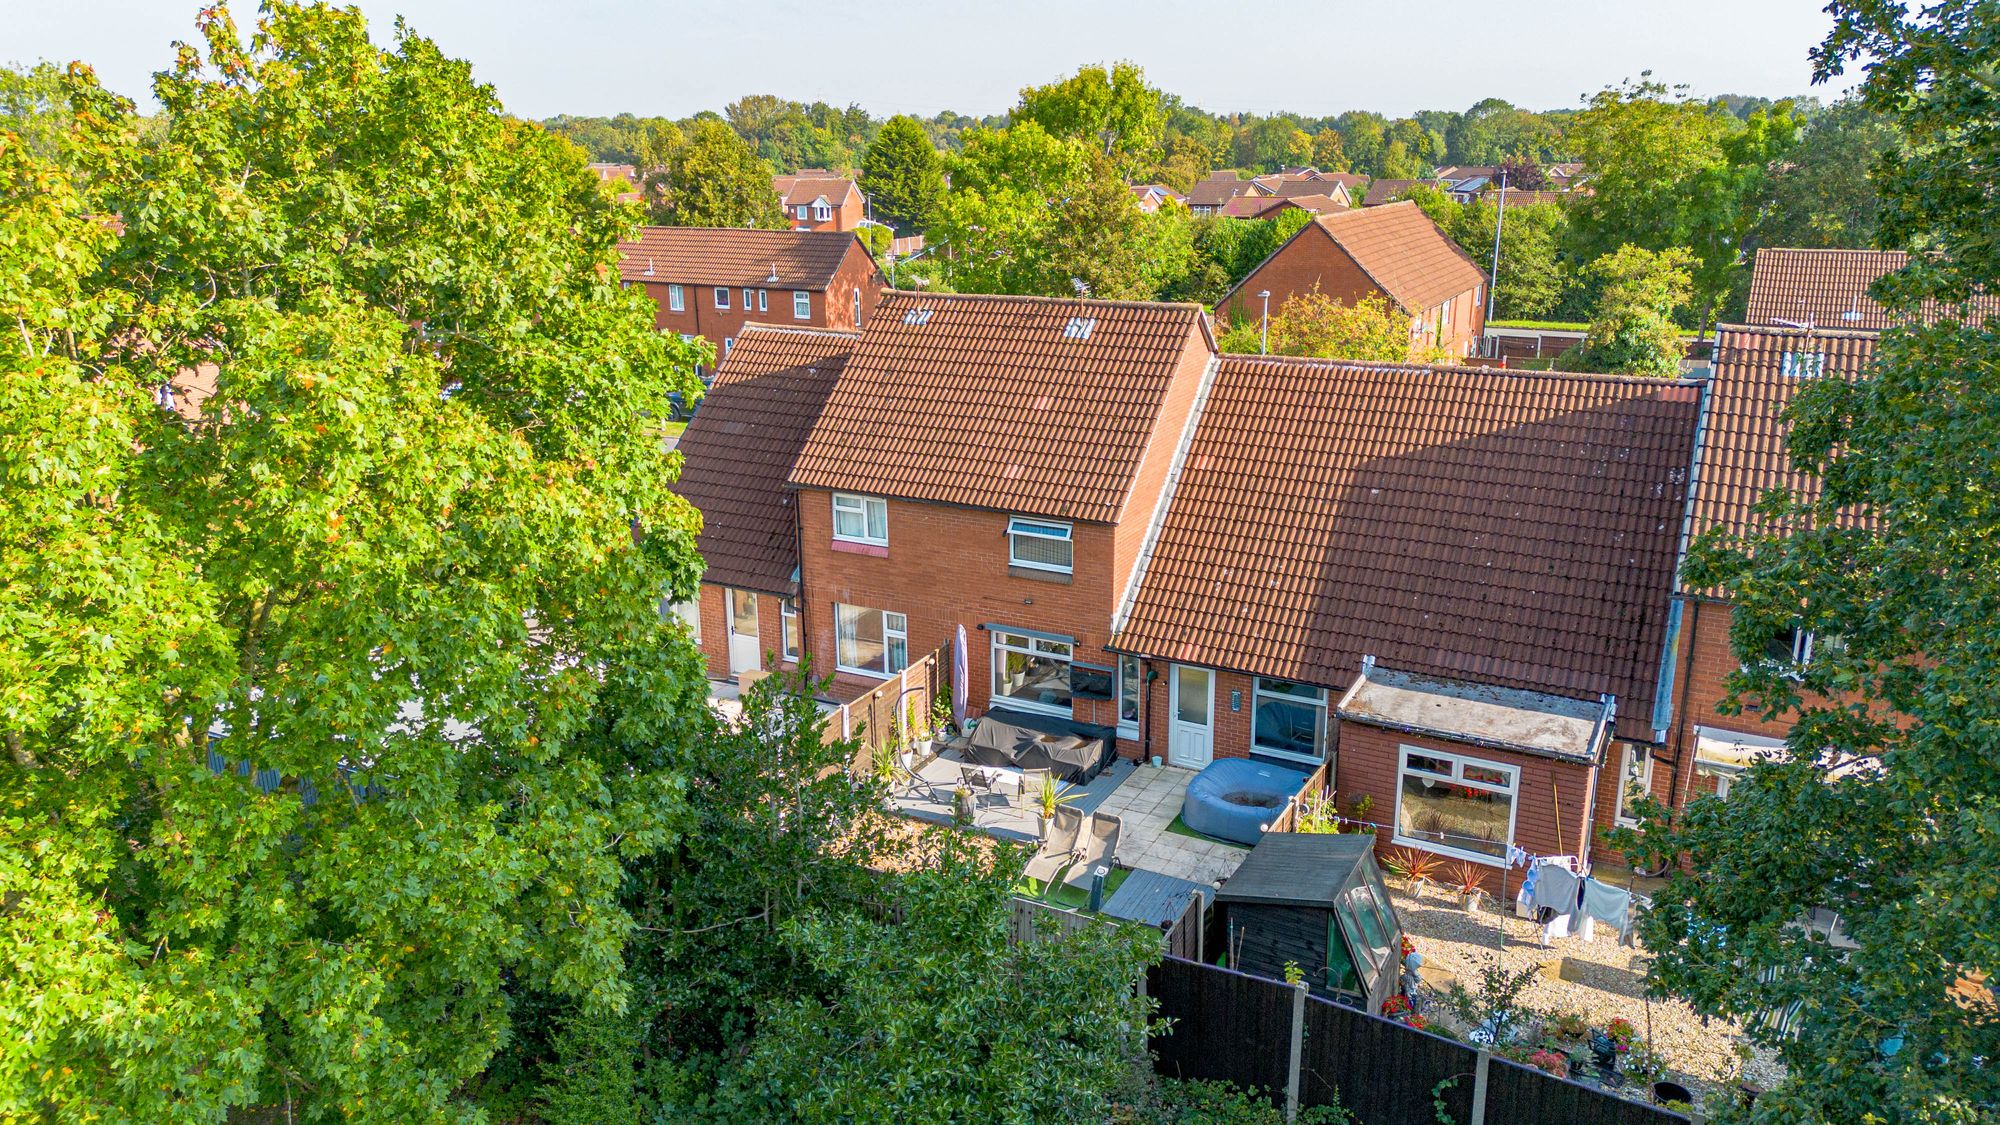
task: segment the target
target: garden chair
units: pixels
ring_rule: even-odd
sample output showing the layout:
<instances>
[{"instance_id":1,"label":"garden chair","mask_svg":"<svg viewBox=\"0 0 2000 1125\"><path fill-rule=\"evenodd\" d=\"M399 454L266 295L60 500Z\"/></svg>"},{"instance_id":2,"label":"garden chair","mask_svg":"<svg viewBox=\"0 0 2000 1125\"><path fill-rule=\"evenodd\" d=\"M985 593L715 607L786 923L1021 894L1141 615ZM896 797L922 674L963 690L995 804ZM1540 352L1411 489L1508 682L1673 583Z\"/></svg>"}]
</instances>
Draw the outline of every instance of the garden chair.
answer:
<instances>
[{"instance_id":1,"label":"garden chair","mask_svg":"<svg viewBox=\"0 0 2000 1125\"><path fill-rule=\"evenodd\" d=\"M1118 842L1122 827L1121 818L1096 813L1091 819L1088 830L1079 843L1076 861L1065 879L1066 884L1087 889L1096 869L1101 866L1108 869L1115 861Z\"/></svg>"},{"instance_id":2,"label":"garden chair","mask_svg":"<svg viewBox=\"0 0 2000 1125\"><path fill-rule=\"evenodd\" d=\"M994 786L994 776L990 771L976 766L961 765L959 770L960 786L973 794L974 806L980 805L984 797L994 797L998 796Z\"/></svg>"},{"instance_id":3,"label":"garden chair","mask_svg":"<svg viewBox=\"0 0 2000 1125\"><path fill-rule=\"evenodd\" d=\"M1078 838L1082 831L1084 819L1082 812L1067 806L1056 808L1047 839L1024 871L1024 876L1042 881L1052 888L1063 869L1075 861Z\"/></svg>"},{"instance_id":4,"label":"garden chair","mask_svg":"<svg viewBox=\"0 0 2000 1125\"><path fill-rule=\"evenodd\" d=\"M915 754L897 754L891 770L891 782L892 794L899 790L906 796L919 797L928 802L950 807L952 802L950 793L939 790L936 784L923 777L915 763Z\"/></svg>"}]
</instances>

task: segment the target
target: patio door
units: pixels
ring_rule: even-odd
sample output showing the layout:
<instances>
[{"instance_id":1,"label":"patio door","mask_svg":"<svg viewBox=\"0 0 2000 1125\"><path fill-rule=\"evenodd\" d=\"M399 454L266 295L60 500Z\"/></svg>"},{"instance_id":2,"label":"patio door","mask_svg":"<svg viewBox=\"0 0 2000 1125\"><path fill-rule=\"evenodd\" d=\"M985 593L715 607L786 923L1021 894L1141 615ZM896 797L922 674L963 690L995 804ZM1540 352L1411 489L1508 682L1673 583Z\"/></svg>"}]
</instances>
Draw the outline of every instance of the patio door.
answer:
<instances>
[{"instance_id":1,"label":"patio door","mask_svg":"<svg viewBox=\"0 0 2000 1125\"><path fill-rule=\"evenodd\" d=\"M1183 665L1173 665L1170 697L1169 763L1176 766L1197 769L1207 766L1212 759L1213 739L1213 672L1207 669Z\"/></svg>"},{"instance_id":2,"label":"patio door","mask_svg":"<svg viewBox=\"0 0 2000 1125\"><path fill-rule=\"evenodd\" d=\"M761 656L757 594L748 591L732 589L727 591L729 629L728 645L730 674L734 675L747 671L759 671Z\"/></svg>"}]
</instances>

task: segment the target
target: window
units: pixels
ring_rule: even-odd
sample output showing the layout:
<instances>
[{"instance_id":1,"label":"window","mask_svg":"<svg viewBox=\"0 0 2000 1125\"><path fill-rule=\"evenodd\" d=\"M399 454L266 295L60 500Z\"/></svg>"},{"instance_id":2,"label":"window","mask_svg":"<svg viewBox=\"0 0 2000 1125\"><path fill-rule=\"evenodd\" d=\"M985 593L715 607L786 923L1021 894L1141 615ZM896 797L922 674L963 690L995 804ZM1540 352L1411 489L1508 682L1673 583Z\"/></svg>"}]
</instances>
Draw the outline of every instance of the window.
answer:
<instances>
[{"instance_id":1,"label":"window","mask_svg":"<svg viewBox=\"0 0 2000 1125\"><path fill-rule=\"evenodd\" d=\"M734 337L729 337L724 339L723 356L725 359L733 349Z\"/></svg>"},{"instance_id":2,"label":"window","mask_svg":"<svg viewBox=\"0 0 2000 1125\"><path fill-rule=\"evenodd\" d=\"M1451 322L1453 299L1447 299L1440 308L1438 320L1438 335L1442 338L1446 333L1447 327Z\"/></svg>"},{"instance_id":3,"label":"window","mask_svg":"<svg viewBox=\"0 0 2000 1125\"><path fill-rule=\"evenodd\" d=\"M1097 319L1089 317L1071 317L1067 323L1063 332L1064 339L1088 340L1094 331Z\"/></svg>"},{"instance_id":4,"label":"window","mask_svg":"<svg viewBox=\"0 0 2000 1125\"><path fill-rule=\"evenodd\" d=\"M1518 772L1512 767L1405 745L1402 750L1394 829L1394 842L1483 862L1501 863L1512 838Z\"/></svg>"},{"instance_id":5,"label":"window","mask_svg":"<svg viewBox=\"0 0 2000 1125\"><path fill-rule=\"evenodd\" d=\"M679 618L686 628L690 639L698 645L701 641L699 597L677 602L661 601L662 616L671 615Z\"/></svg>"},{"instance_id":6,"label":"window","mask_svg":"<svg viewBox=\"0 0 2000 1125\"><path fill-rule=\"evenodd\" d=\"M1324 757L1327 722L1327 702L1325 689L1260 676L1255 682L1251 749L1253 753L1316 762Z\"/></svg>"},{"instance_id":7,"label":"window","mask_svg":"<svg viewBox=\"0 0 2000 1125\"><path fill-rule=\"evenodd\" d=\"M1121 736L1136 739L1139 734L1140 710L1140 697L1143 674L1139 659L1134 656L1120 656L1118 662L1118 729Z\"/></svg>"},{"instance_id":8,"label":"window","mask_svg":"<svg viewBox=\"0 0 2000 1125\"><path fill-rule=\"evenodd\" d=\"M833 514L833 536L835 540L885 547L889 544L886 526L886 499L839 493L835 493L832 498Z\"/></svg>"},{"instance_id":9,"label":"window","mask_svg":"<svg viewBox=\"0 0 2000 1125\"><path fill-rule=\"evenodd\" d=\"M669 284L668 289L668 302L670 311L679 312L684 311L685 307L684 290L681 284Z\"/></svg>"},{"instance_id":10,"label":"window","mask_svg":"<svg viewBox=\"0 0 2000 1125\"><path fill-rule=\"evenodd\" d=\"M742 307L746 313L752 308L754 296L753 290L748 287L744 287L742 291Z\"/></svg>"},{"instance_id":11,"label":"window","mask_svg":"<svg viewBox=\"0 0 2000 1125\"><path fill-rule=\"evenodd\" d=\"M811 318L811 304L809 291L793 291L793 314L795 319L804 320Z\"/></svg>"},{"instance_id":12,"label":"window","mask_svg":"<svg viewBox=\"0 0 2000 1125\"><path fill-rule=\"evenodd\" d=\"M813 207L813 218L818 221L826 221L831 219L832 215L832 211L829 205L824 202L816 202Z\"/></svg>"},{"instance_id":13,"label":"window","mask_svg":"<svg viewBox=\"0 0 2000 1125\"><path fill-rule=\"evenodd\" d=\"M1783 354L1781 362L1781 376L1788 378L1810 378L1817 377L1823 373L1825 356L1821 353L1805 353L1788 351Z\"/></svg>"},{"instance_id":14,"label":"window","mask_svg":"<svg viewBox=\"0 0 2000 1125\"><path fill-rule=\"evenodd\" d=\"M1760 656L1762 663L1788 669L1796 676L1816 655L1837 655L1846 649L1846 641L1838 634L1819 635L1796 626L1776 632L1766 642Z\"/></svg>"},{"instance_id":15,"label":"window","mask_svg":"<svg viewBox=\"0 0 2000 1125\"><path fill-rule=\"evenodd\" d=\"M907 665L907 624L905 615L866 608L836 604L834 608L836 631L836 664L841 671L886 677L901 672Z\"/></svg>"},{"instance_id":16,"label":"window","mask_svg":"<svg viewBox=\"0 0 2000 1125\"><path fill-rule=\"evenodd\" d=\"M714 307L719 310L727 310L731 308L730 290L725 287L716 287L714 291Z\"/></svg>"},{"instance_id":17,"label":"window","mask_svg":"<svg viewBox=\"0 0 2000 1125\"><path fill-rule=\"evenodd\" d=\"M809 205L800 204L795 207L795 214L797 219L803 221L808 219L809 213Z\"/></svg>"},{"instance_id":18,"label":"window","mask_svg":"<svg viewBox=\"0 0 2000 1125\"><path fill-rule=\"evenodd\" d=\"M995 630L992 642L992 697L1026 709L1066 715L1071 711L1071 675L1072 645L1045 637Z\"/></svg>"},{"instance_id":19,"label":"window","mask_svg":"<svg viewBox=\"0 0 2000 1125\"><path fill-rule=\"evenodd\" d=\"M861 327L861 293L858 288L851 291L852 305L852 317L853 327L857 328Z\"/></svg>"},{"instance_id":20,"label":"window","mask_svg":"<svg viewBox=\"0 0 2000 1125\"><path fill-rule=\"evenodd\" d=\"M798 660L801 655L799 613L796 603L788 597L781 602L783 657L789 660Z\"/></svg>"},{"instance_id":21,"label":"window","mask_svg":"<svg viewBox=\"0 0 2000 1125\"><path fill-rule=\"evenodd\" d=\"M1638 823L1629 810L1631 805L1639 797L1649 794L1651 789L1652 762L1646 748L1633 744L1622 744L1618 788L1615 807L1615 819L1617 824L1630 827Z\"/></svg>"},{"instance_id":22,"label":"window","mask_svg":"<svg viewBox=\"0 0 2000 1125\"><path fill-rule=\"evenodd\" d=\"M1072 525L1014 517L1010 519L1008 527L1010 566L1067 574L1073 571Z\"/></svg>"},{"instance_id":23,"label":"window","mask_svg":"<svg viewBox=\"0 0 2000 1125\"><path fill-rule=\"evenodd\" d=\"M757 305L759 313L768 311L768 291L761 289L757 291Z\"/></svg>"}]
</instances>

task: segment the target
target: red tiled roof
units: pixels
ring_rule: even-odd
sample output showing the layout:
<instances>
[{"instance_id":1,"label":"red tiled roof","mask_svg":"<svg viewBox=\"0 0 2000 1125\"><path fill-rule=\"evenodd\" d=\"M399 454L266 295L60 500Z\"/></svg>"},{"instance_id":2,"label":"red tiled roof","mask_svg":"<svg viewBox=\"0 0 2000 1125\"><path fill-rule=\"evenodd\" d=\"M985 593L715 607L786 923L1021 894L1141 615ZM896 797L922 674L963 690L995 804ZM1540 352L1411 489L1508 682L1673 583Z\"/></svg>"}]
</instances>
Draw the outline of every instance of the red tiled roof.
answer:
<instances>
[{"instance_id":1,"label":"red tiled roof","mask_svg":"<svg viewBox=\"0 0 2000 1125\"><path fill-rule=\"evenodd\" d=\"M1219 207L1237 196L1257 190L1251 182L1236 178L1232 172L1213 172L1206 178L1194 184L1186 197L1190 206Z\"/></svg>"},{"instance_id":2,"label":"red tiled roof","mask_svg":"<svg viewBox=\"0 0 2000 1125\"><path fill-rule=\"evenodd\" d=\"M619 244L621 277L628 281L824 290L857 240L853 232L825 231L782 231L729 228L665 227L642 227L638 240Z\"/></svg>"},{"instance_id":3,"label":"red tiled roof","mask_svg":"<svg viewBox=\"0 0 2000 1125\"><path fill-rule=\"evenodd\" d=\"M892 291L883 296L792 473L792 484L1086 521L1117 521L1175 371L1189 348L1206 346L1206 321L1197 305L1004 296L947 295ZM1088 324L1088 338L1072 338Z\"/></svg>"},{"instance_id":4,"label":"red tiled roof","mask_svg":"<svg viewBox=\"0 0 2000 1125\"><path fill-rule=\"evenodd\" d=\"M1759 248L1754 258L1746 319L1753 324L1774 324L1779 320L1833 329L1887 330L1896 323L1888 311L1871 298L1866 291L1876 279L1905 267L1908 255L1901 251L1830 249ZM2000 295L1974 299L1971 310L1975 316L2000 315ZM1934 320L1946 313L1944 306L1926 304L1923 319Z\"/></svg>"},{"instance_id":5,"label":"red tiled roof","mask_svg":"<svg viewBox=\"0 0 2000 1125\"><path fill-rule=\"evenodd\" d=\"M1817 476L1793 469L1787 447L1788 426L1781 416L1805 380L1816 376L1855 379L1873 359L1878 337L1874 332L1817 330L1809 333L1785 328L1725 326L1719 330L1691 508L1690 534L1697 535L1719 525L1738 535L1777 530L1753 512L1758 500L1771 489L1785 488L1810 499L1818 496L1820 485Z\"/></svg>"},{"instance_id":6,"label":"red tiled roof","mask_svg":"<svg viewBox=\"0 0 2000 1125\"><path fill-rule=\"evenodd\" d=\"M1399 670L1589 700L1616 695L1622 735L1647 739L1663 647L1700 399L1692 382L1226 355L1185 458L1161 534L1115 644L1122 651L1335 687L1348 685L1366 654Z\"/></svg>"},{"instance_id":7,"label":"red tiled roof","mask_svg":"<svg viewBox=\"0 0 2000 1125\"><path fill-rule=\"evenodd\" d=\"M1416 184L1421 183L1442 187L1444 182L1436 179L1376 179L1371 181L1363 201L1363 206L1376 206L1395 201L1395 197Z\"/></svg>"},{"instance_id":8,"label":"red tiled roof","mask_svg":"<svg viewBox=\"0 0 2000 1125\"><path fill-rule=\"evenodd\" d=\"M677 445L686 462L676 491L702 512L704 522L697 545L707 565L704 581L787 596L796 593L798 561L794 504L785 484L798 455L858 337L858 333L754 325L745 326Z\"/></svg>"},{"instance_id":9,"label":"red tiled roof","mask_svg":"<svg viewBox=\"0 0 2000 1125\"><path fill-rule=\"evenodd\" d=\"M1403 201L1375 207L1343 210L1317 216L1315 224L1302 228L1292 239L1314 236L1315 226L1341 248L1403 310L1416 316L1485 282L1485 274L1464 251L1442 233L1414 201ZM1249 287L1263 267L1262 263L1216 305L1225 308L1239 290Z\"/></svg>"},{"instance_id":10,"label":"red tiled roof","mask_svg":"<svg viewBox=\"0 0 2000 1125\"><path fill-rule=\"evenodd\" d=\"M852 180L820 169L806 169L795 175L773 176L773 186L785 206L810 205L823 196L832 207L840 207L850 194L858 194L858 188Z\"/></svg>"}]
</instances>

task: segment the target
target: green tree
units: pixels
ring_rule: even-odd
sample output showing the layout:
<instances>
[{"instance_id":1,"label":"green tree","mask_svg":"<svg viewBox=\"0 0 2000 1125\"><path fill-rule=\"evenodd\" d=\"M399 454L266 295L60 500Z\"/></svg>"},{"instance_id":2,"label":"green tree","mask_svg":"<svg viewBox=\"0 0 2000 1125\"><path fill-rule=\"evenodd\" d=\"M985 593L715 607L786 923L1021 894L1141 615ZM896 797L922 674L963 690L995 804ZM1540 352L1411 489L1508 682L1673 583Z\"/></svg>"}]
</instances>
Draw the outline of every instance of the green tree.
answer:
<instances>
[{"instance_id":1,"label":"green tree","mask_svg":"<svg viewBox=\"0 0 2000 1125\"><path fill-rule=\"evenodd\" d=\"M647 201L650 220L661 225L785 229L787 225L780 200L772 186L772 168L729 126L716 119L697 119L685 128L681 142L666 150L664 162L649 175Z\"/></svg>"},{"instance_id":2,"label":"green tree","mask_svg":"<svg viewBox=\"0 0 2000 1125\"><path fill-rule=\"evenodd\" d=\"M1593 175L1592 192L1575 206L1569 226L1573 253L1580 260L1589 260L1629 245L1655 250L1684 247L1693 255L1693 297L1688 306L1694 327L1702 328L1747 278L1742 245L1757 220L1766 169L1789 149L1797 134L1797 121L1788 109L1753 113L1748 122L1739 122L1718 104L1696 102L1649 79L1601 91L1568 123L1568 140Z\"/></svg>"},{"instance_id":3,"label":"green tree","mask_svg":"<svg viewBox=\"0 0 2000 1125\"><path fill-rule=\"evenodd\" d=\"M1480 198L1464 205L1452 204L1458 212L1444 229L1476 262L1491 263L1496 222L1501 226L1499 274L1492 280L1495 318L1503 319L1545 319L1553 313L1570 284L1568 268L1560 253L1568 219L1561 203L1509 204L1502 222L1497 204Z\"/></svg>"},{"instance_id":4,"label":"green tree","mask_svg":"<svg viewBox=\"0 0 2000 1125\"><path fill-rule=\"evenodd\" d=\"M1749 239L1755 246L1855 248L1874 246L1878 232L1880 201L1873 176L1884 155L1900 151L1901 139L1892 119L1876 113L1856 99L1846 99L1810 119L1789 158L1771 171L1767 199Z\"/></svg>"},{"instance_id":5,"label":"green tree","mask_svg":"<svg viewBox=\"0 0 2000 1125\"><path fill-rule=\"evenodd\" d=\"M1267 345L1270 354L1399 363L1409 358L1411 349L1411 318L1379 295L1369 294L1350 304L1322 294L1316 287L1310 291L1292 295L1271 316ZM1260 322L1242 322L1232 325L1218 343L1228 352L1257 353L1264 344Z\"/></svg>"},{"instance_id":6,"label":"green tree","mask_svg":"<svg viewBox=\"0 0 2000 1125\"><path fill-rule=\"evenodd\" d=\"M78 71L68 85L73 143L99 175L81 186L0 132L0 302L11 322L0 366L0 842L0 1118L221 1122L233 1106L280 1105L302 1117L392 1122L463 1117L450 1100L507 1036L510 981L604 1012L626 1001L621 863L673 838L681 783L656 757L704 702L698 656L656 610L660 596L694 589L693 514L673 496L657 437L673 391L694 392L693 349L653 331L644 301L617 285L616 244L631 228L568 142L506 115L466 68L408 32L379 50L355 12L272 3L248 48L222 8L154 86L168 128L142 147L130 110ZM161 409L154 395L193 382L214 390Z\"/></svg>"},{"instance_id":7,"label":"green tree","mask_svg":"<svg viewBox=\"0 0 2000 1125\"><path fill-rule=\"evenodd\" d=\"M1558 365L1566 370L1663 377L1678 376L1683 349L1673 313L1691 297L1691 256L1684 250L1651 251L1627 245L1595 261L1586 268L1597 288L1586 341L1559 356Z\"/></svg>"},{"instance_id":8,"label":"green tree","mask_svg":"<svg viewBox=\"0 0 2000 1125\"><path fill-rule=\"evenodd\" d=\"M1312 136L1311 164L1323 172L1346 172L1349 166L1341 135L1337 130L1329 127L1320 130Z\"/></svg>"},{"instance_id":9,"label":"green tree","mask_svg":"<svg viewBox=\"0 0 2000 1125\"><path fill-rule=\"evenodd\" d=\"M1158 159L1166 113L1162 92L1146 84L1143 69L1130 62L1118 62L1111 67L1084 66L1073 77L1045 86L1023 88L1012 118L1018 122L1035 122L1053 136L1088 140L1116 164L1121 173L1149 166Z\"/></svg>"},{"instance_id":10,"label":"green tree","mask_svg":"<svg viewBox=\"0 0 2000 1125\"><path fill-rule=\"evenodd\" d=\"M1335 127L1342 135L1351 170L1377 178L1385 177L1384 165L1388 144L1386 119L1380 115L1363 111L1347 111L1335 120Z\"/></svg>"},{"instance_id":11,"label":"green tree","mask_svg":"<svg viewBox=\"0 0 2000 1125\"><path fill-rule=\"evenodd\" d=\"M908 116L895 116L884 124L868 148L862 164L861 187L870 196L876 216L903 229L921 231L927 228L939 205L944 191L942 161L920 123Z\"/></svg>"},{"instance_id":12,"label":"green tree","mask_svg":"<svg viewBox=\"0 0 2000 1125\"><path fill-rule=\"evenodd\" d=\"M1058 266L1053 257L1057 228L1069 202L1092 175L1094 149L1078 139L1055 137L1030 120L999 130L976 130L966 135L964 151L950 158L951 186L927 235L946 258L946 280L955 291L968 292L1074 295L1066 263ZM1072 223L1068 236L1074 244L1088 235Z\"/></svg>"},{"instance_id":13,"label":"green tree","mask_svg":"<svg viewBox=\"0 0 2000 1125\"><path fill-rule=\"evenodd\" d=\"M1789 1076L1739 1117L1758 1122L1987 1122L2000 1100L2000 1024L1981 984L2000 971L1993 873L2000 868L2000 738L1993 685L2000 680L2000 577L1992 564L2000 485L2000 341L1992 323L1957 307L1972 292L2000 287L2000 248L1992 238L1991 173L2000 156L2000 90L1992 80L1993 26L1988 6L1956 3L1921 9L1872 0L1832 4L1835 27L1814 58L1821 78L1863 62L1862 105L1892 119L1909 146L1876 162L1883 242L1928 249L1876 292L1913 325L1884 335L1874 362L1858 380L1808 380L1789 414L1791 461L1825 483L1820 497L1780 494L1765 501L1772 525L1790 533L1699 542L1686 569L1689 586L1725 588L1733 605L1732 644L1750 660L1731 684L1741 705L1796 721L1781 757L1752 767L1723 801L1699 800L1674 817L1653 809L1645 833L1650 855L1688 857L1641 926L1649 948L1658 951L1652 981L1704 1013L1732 1019L1796 1004L1795 1037L1752 1033L1780 1054ZM1772 637L1797 626L1821 637L1803 668L1754 658ZM1792 924L1809 909L1835 910L1855 948L1834 952ZM1948 311L1933 325L1920 324L1927 300Z\"/></svg>"}]
</instances>

